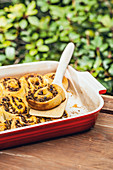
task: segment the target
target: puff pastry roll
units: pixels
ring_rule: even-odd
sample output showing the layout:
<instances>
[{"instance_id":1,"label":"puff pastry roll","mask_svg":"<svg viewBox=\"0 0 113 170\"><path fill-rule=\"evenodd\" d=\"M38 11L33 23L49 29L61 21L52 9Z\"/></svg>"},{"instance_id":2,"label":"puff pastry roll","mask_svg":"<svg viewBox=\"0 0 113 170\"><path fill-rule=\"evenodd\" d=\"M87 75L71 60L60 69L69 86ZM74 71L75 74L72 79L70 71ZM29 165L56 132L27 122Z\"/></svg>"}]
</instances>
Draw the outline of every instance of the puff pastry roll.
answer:
<instances>
[{"instance_id":1,"label":"puff pastry roll","mask_svg":"<svg viewBox=\"0 0 113 170\"><path fill-rule=\"evenodd\" d=\"M28 115L25 116L21 115L17 116L13 118L12 117L11 124L11 129L18 128L18 127L22 127L30 125L32 125L36 124L40 122L39 118L35 116L32 116L28 114Z\"/></svg>"},{"instance_id":2,"label":"puff pastry roll","mask_svg":"<svg viewBox=\"0 0 113 170\"><path fill-rule=\"evenodd\" d=\"M8 77L6 78L2 78L0 81L0 96L5 95L12 94L10 95L24 96L25 92L24 88L22 88L20 80L18 78L14 78Z\"/></svg>"},{"instance_id":3,"label":"puff pastry roll","mask_svg":"<svg viewBox=\"0 0 113 170\"><path fill-rule=\"evenodd\" d=\"M49 74L45 74L43 77L45 85L46 84L51 84L53 82L55 75L55 73L47 73ZM65 89L66 91L68 87L68 81L66 77L64 75L62 82L63 86Z\"/></svg>"},{"instance_id":4,"label":"puff pastry roll","mask_svg":"<svg viewBox=\"0 0 113 170\"><path fill-rule=\"evenodd\" d=\"M26 95L26 99L27 101L29 106L34 109L39 110L48 110L57 106L63 101L65 100L65 94L63 90L60 86L53 84L54 85L49 85L45 87L41 88L37 90L38 89L34 89L34 91L30 91L30 89L27 96Z\"/></svg>"},{"instance_id":5,"label":"puff pastry roll","mask_svg":"<svg viewBox=\"0 0 113 170\"><path fill-rule=\"evenodd\" d=\"M0 115L1 114L3 114L5 118L6 119L10 119L14 117L18 114L24 115L28 114L28 106L26 100L23 98L19 97L12 95L14 96L10 95L5 96L7 95L3 96L1 99Z\"/></svg>"},{"instance_id":6,"label":"puff pastry roll","mask_svg":"<svg viewBox=\"0 0 113 170\"><path fill-rule=\"evenodd\" d=\"M43 76L39 75L40 74L30 73L32 74L27 74L21 77L20 80L21 83L23 88L25 88L26 92L28 92L30 90L35 89L33 88L38 89L39 85L40 87L43 86L44 83Z\"/></svg>"}]
</instances>

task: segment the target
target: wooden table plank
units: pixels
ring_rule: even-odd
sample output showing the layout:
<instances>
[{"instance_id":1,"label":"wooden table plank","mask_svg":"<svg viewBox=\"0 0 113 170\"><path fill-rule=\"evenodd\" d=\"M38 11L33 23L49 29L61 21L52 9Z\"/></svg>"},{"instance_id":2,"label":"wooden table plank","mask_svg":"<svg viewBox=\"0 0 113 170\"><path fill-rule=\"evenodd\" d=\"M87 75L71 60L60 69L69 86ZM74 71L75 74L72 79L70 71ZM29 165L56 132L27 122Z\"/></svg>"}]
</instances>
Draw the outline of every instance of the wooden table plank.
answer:
<instances>
[{"instance_id":1,"label":"wooden table plank","mask_svg":"<svg viewBox=\"0 0 113 170\"><path fill-rule=\"evenodd\" d=\"M64 169L68 170L73 169L71 170L80 169L88 170L86 169L94 170L92 169L107 170L112 169L113 165L113 124L112 126L113 119L113 115L106 114L104 113L100 113L98 119L94 128L86 132L82 133L76 134L69 136L43 142L41 142L34 144L23 146L11 149L4 150L0 152L0 169L6 170L12 169L10 170L17 169L17 170L24 169L31 169L35 170L40 169L44 170L47 169L51 170L56 169Z\"/></svg>"},{"instance_id":2,"label":"wooden table plank","mask_svg":"<svg viewBox=\"0 0 113 170\"><path fill-rule=\"evenodd\" d=\"M102 96L104 100L104 106L102 110L103 110L109 113L113 113L113 96L106 95L102 95Z\"/></svg>"}]
</instances>

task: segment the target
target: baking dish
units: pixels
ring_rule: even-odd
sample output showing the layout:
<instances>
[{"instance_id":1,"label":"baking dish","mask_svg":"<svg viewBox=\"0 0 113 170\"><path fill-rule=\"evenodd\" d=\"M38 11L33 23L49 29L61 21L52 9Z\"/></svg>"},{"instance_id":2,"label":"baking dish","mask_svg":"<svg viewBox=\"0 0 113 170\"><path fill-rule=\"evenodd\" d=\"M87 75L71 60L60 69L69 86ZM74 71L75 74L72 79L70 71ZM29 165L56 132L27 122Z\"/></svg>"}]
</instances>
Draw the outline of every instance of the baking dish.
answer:
<instances>
[{"instance_id":1,"label":"baking dish","mask_svg":"<svg viewBox=\"0 0 113 170\"><path fill-rule=\"evenodd\" d=\"M97 118L98 112L102 109L104 102L100 94L105 93L106 91L105 87L100 84L96 79L92 77L90 73L86 72L81 72L77 71L70 66L68 66L65 76L69 79L69 85L68 94L69 96L66 108L65 108L69 116L68 118L58 119L51 121L37 124L28 126L0 132L0 149L2 149L10 147L29 143L38 141L52 138L83 131L90 129L94 125ZM37 62L21 64L14 65L8 66L4 66L0 68L0 78L5 77L12 76L17 77L22 75L28 73L36 72L43 75L44 74L51 72L55 72L58 65L58 62L54 61L40 61L42 62Z\"/></svg>"}]
</instances>

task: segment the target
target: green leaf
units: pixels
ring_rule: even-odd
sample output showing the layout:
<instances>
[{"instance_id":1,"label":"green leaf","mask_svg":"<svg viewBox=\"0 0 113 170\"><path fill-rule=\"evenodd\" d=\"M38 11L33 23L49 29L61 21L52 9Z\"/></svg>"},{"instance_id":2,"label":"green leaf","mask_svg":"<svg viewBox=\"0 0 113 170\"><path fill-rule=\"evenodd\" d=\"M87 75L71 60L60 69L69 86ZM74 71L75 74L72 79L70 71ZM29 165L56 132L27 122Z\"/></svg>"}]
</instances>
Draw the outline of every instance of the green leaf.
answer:
<instances>
[{"instance_id":1,"label":"green leaf","mask_svg":"<svg viewBox=\"0 0 113 170\"><path fill-rule=\"evenodd\" d=\"M80 38L80 35L75 33L76 32L71 32L69 33L69 37L71 40L75 40Z\"/></svg>"},{"instance_id":2,"label":"green leaf","mask_svg":"<svg viewBox=\"0 0 113 170\"><path fill-rule=\"evenodd\" d=\"M32 1L28 4L27 9L27 10L25 14L26 16L35 15L38 13L38 10L34 8L36 8L36 2L34 1Z\"/></svg>"},{"instance_id":3,"label":"green leaf","mask_svg":"<svg viewBox=\"0 0 113 170\"><path fill-rule=\"evenodd\" d=\"M40 60L40 55L38 53L35 57L36 60Z\"/></svg>"},{"instance_id":4,"label":"green leaf","mask_svg":"<svg viewBox=\"0 0 113 170\"><path fill-rule=\"evenodd\" d=\"M110 47L113 48L113 39L109 39L107 40L108 42Z\"/></svg>"},{"instance_id":5,"label":"green leaf","mask_svg":"<svg viewBox=\"0 0 113 170\"><path fill-rule=\"evenodd\" d=\"M30 42L31 41L31 37L29 36L24 36L23 35L22 40L26 42Z\"/></svg>"},{"instance_id":6,"label":"green leaf","mask_svg":"<svg viewBox=\"0 0 113 170\"><path fill-rule=\"evenodd\" d=\"M32 39L33 40L37 40L39 36L39 34L35 32L34 34L33 32Z\"/></svg>"},{"instance_id":7,"label":"green leaf","mask_svg":"<svg viewBox=\"0 0 113 170\"><path fill-rule=\"evenodd\" d=\"M25 48L28 50L33 49L35 48L35 44L31 43L33 44L26 44Z\"/></svg>"},{"instance_id":8,"label":"green leaf","mask_svg":"<svg viewBox=\"0 0 113 170\"><path fill-rule=\"evenodd\" d=\"M29 52L30 55L33 56L37 54L38 53L38 49L31 49Z\"/></svg>"},{"instance_id":9,"label":"green leaf","mask_svg":"<svg viewBox=\"0 0 113 170\"><path fill-rule=\"evenodd\" d=\"M5 60L6 58L7 57L3 54L0 54L0 62Z\"/></svg>"},{"instance_id":10,"label":"green leaf","mask_svg":"<svg viewBox=\"0 0 113 170\"><path fill-rule=\"evenodd\" d=\"M10 60L14 60L15 58L15 48L11 47L7 47L5 50L6 57Z\"/></svg>"},{"instance_id":11,"label":"green leaf","mask_svg":"<svg viewBox=\"0 0 113 170\"><path fill-rule=\"evenodd\" d=\"M58 37L59 36L55 35L51 38L49 38L45 40L45 44L49 44L54 43L57 41Z\"/></svg>"},{"instance_id":12,"label":"green leaf","mask_svg":"<svg viewBox=\"0 0 113 170\"><path fill-rule=\"evenodd\" d=\"M46 4L46 5L41 7L41 11L43 12L47 12L49 8L48 4Z\"/></svg>"},{"instance_id":13,"label":"green leaf","mask_svg":"<svg viewBox=\"0 0 113 170\"><path fill-rule=\"evenodd\" d=\"M101 20L101 21L104 26L109 28L113 26L113 19L112 21L109 15L105 15Z\"/></svg>"},{"instance_id":14,"label":"green leaf","mask_svg":"<svg viewBox=\"0 0 113 170\"><path fill-rule=\"evenodd\" d=\"M0 27L5 27L7 24L7 18L4 16L0 16Z\"/></svg>"},{"instance_id":15,"label":"green leaf","mask_svg":"<svg viewBox=\"0 0 113 170\"><path fill-rule=\"evenodd\" d=\"M60 36L60 41L65 42L69 42L69 36L68 35L66 36Z\"/></svg>"},{"instance_id":16,"label":"green leaf","mask_svg":"<svg viewBox=\"0 0 113 170\"><path fill-rule=\"evenodd\" d=\"M60 1L58 0L50 0L50 1L52 4L57 3Z\"/></svg>"},{"instance_id":17,"label":"green leaf","mask_svg":"<svg viewBox=\"0 0 113 170\"><path fill-rule=\"evenodd\" d=\"M11 45L11 41L4 41L3 43L3 47L7 47Z\"/></svg>"},{"instance_id":18,"label":"green leaf","mask_svg":"<svg viewBox=\"0 0 113 170\"><path fill-rule=\"evenodd\" d=\"M0 10L0 16L1 16L5 15L5 11L1 9Z\"/></svg>"},{"instance_id":19,"label":"green leaf","mask_svg":"<svg viewBox=\"0 0 113 170\"><path fill-rule=\"evenodd\" d=\"M112 77L113 75L113 65L112 63L108 71Z\"/></svg>"},{"instance_id":20,"label":"green leaf","mask_svg":"<svg viewBox=\"0 0 113 170\"><path fill-rule=\"evenodd\" d=\"M0 44L0 49L4 48L4 44Z\"/></svg>"},{"instance_id":21,"label":"green leaf","mask_svg":"<svg viewBox=\"0 0 113 170\"><path fill-rule=\"evenodd\" d=\"M106 50L108 48L108 44L106 42L104 45L103 43L100 47L100 51L102 51L102 52Z\"/></svg>"},{"instance_id":22,"label":"green leaf","mask_svg":"<svg viewBox=\"0 0 113 170\"><path fill-rule=\"evenodd\" d=\"M92 44L96 47L100 47L102 44L102 38L100 36L96 36L94 40L91 41Z\"/></svg>"},{"instance_id":23,"label":"green leaf","mask_svg":"<svg viewBox=\"0 0 113 170\"><path fill-rule=\"evenodd\" d=\"M3 34L0 33L0 41L3 42L4 40L4 38Z\"/></svg>"},{"instance_id":24,"label":"green leaf","mask_svg":"<svg viewBox=\"0 0 113 170\"><path fill-rule=\"evenodd\" d=\"M43 46L39 46L38 50L40 51L38 52L45 52L49 51L49 47L45 45L41 45Z\"/></svg>"},{"instance_id":25,"label":"green leaf","mask_svg":"<svg viewBox=\"0 0 113 170\"><path fill-rule=\"evenodd\" d=\"M45 31L41 31L40 34L41 39L42 38L46 38L47 34L47 32Z\"/></svg>"},{"instance_id":26,"label":"green leaf","mask_svg":"<svg viewBox=\"0 0 113 170\"><path fill-rule=\"evenodd\" d=\"M23 60L23 64L24 63L32 62L33 61L32 56L31 56L28 54L25 55L25 60Z\"/></svg>"},{"instance_id":27,"label":"green leaf","mask_svg":"<svg viewBox=\"0 0 113 170\"><path fill-rule=\"evenodd\" d=\"M104 60L103 63L104 68L107 69L109 68L109 65L112 61L113 60L108 58Z\"/></svg>"},{"instance_id":28,"label":"green leaf","mask_svg":"<svg viewBox=\"0 0 113 170\"><path fill-rule=\"evenodd\" d=\"M88 59L87 56L83 56L82 59L78 59L78 64L80 65L79 69L80 67L80 70L85 71L86 70L90 70L92 68L94 61L93 59ZM78 68L78 67L77 66L77 68Z\"/></svg>"},{"instance_id":29,"label":"green leaf","mask_svg":"<svg viewBox=\"0 0 113 170\"><path fill-rule=\"evenodd\" d=\"M14 33L14 34L9 31L10 32L6 32L5 34L5 38L8 40L15 40L17 36L17 33Z\"/></svg>"},{"instance_id":30,"label":"green leaf","mask_svg":"<svg viewBox=\"0 0 113 170\"><path fill-rule=\"evenodd\" d=\"M95 52L93 51L89 51L89 56L90 58L94 58L95 56Z\"/></svg>"},{"instance_id":31,"label":"green leaf","mask_svg":"<svg viewBox=\"0 0 113 170\"><path fill-rule=\"evenodd\" d=\"M103 27L101 28L99 28L98 31L102 33L105 32L109 32L109 28Z\"/></svg>"},{"instance_id":32,"label":"green leaf","mask_svg":"<svg viewBox=\"0 0 113 170\"><path fill-rule=\"evenodd\" d=\"M32 2L28 4L27 9L29 11L33 10L36 6L36 2L34 1L30 1Z\"/></svg>"},{"instance_id":33,"label":"green leaf","mask_svg":"<svg viewBox=\"0 0 113 170\"><path fill-rule=\"evenodd\" d=\"M28 24L26 20L24 19L19 22L19 27L20 25L21 29L25 29L26 28Z\"/></svg>"},{"instance_id":34,"label":"green leaf","mask_svg":"<svg viewBox=\"0 0 113 170\"><path fill-rule=\"evenodd\" d=\"M101 65L102 61L100 57L98 56L97 55L93 68L96 69Z\"/></svg>"},{"instance_id":35,"label":"green leaf","mask_svg":"<svg viewBox=\"0 0 113 170\"><path fill-rule=\"evenodd\" d=\"M29 15L28 20L30 24L35 26L39 26L39 19L35 16L30 16Z\"/></svg>"},{"instance_id":36,"label":"green leaf","mask_svg":"<svg viewBox=\"0 0 113 170\"><path fill-rule=\"evenodd\" d=\"M63 4L67 5L68 4L72 1L70 0L63 0Z\"/></svg>"},{"instance_id":37,"label":"green leaf","mask_svg":"<svg viewBox=\"0 0 113 170\"><path fill-rule=\"evenodd\" d=\"M42 46L44 41L42 40L44 39L40 39L36 41L36 45L37 47Z\"/></svg>"}]
</instances>

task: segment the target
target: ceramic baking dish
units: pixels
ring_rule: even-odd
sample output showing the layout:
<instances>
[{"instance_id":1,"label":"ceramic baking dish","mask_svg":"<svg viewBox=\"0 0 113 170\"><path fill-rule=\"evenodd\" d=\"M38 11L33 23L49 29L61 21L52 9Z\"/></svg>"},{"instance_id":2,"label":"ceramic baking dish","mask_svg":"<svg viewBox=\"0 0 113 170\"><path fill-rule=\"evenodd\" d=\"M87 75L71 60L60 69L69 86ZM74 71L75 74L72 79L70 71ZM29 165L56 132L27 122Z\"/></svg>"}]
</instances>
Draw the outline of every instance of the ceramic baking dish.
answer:
<instances>
[{"instance_id":1,"label":"ceramic baking dish","mask_svg":"<svg viewBox=\"0 0 113 170\"><path fill-rule=\"evenodd\" d=\"M104 102L100 94L105 93L106 91L105 87L100 84L96 79L92 77L90 73L86 72L79 72L74 69L70 66L68 66L65 76L69 79L69 85L68 94L69 96L66 108L65 109L69 115L69 117L68 118L58 119L51 121L37 124L4 131L0 132L0 149L2 149L15 146L29 143L43 140L52 138L83 131L90 129L94 125L97 118L98 112L102 109ZM36 72L43 75L44 74L51 72L55 72L58 64L58 62L54 61L40 61L42 62L38 62L22 64L7 66L0 67L0 78L4 77L13 76L19 76L28 73Z\"/></svg>"}]
</instances>

